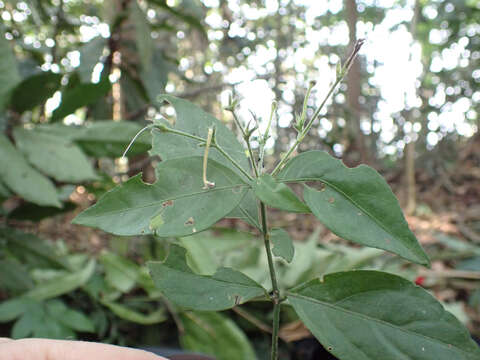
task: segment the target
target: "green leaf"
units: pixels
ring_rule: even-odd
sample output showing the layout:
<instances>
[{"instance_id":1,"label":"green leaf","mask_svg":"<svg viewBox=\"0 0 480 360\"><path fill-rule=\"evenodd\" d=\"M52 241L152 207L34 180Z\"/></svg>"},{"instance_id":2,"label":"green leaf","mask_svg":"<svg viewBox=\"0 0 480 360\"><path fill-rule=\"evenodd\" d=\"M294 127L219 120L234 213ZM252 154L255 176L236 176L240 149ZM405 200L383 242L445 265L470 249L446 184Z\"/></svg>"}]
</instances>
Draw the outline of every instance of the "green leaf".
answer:
<instances>
[{"instance_id":1,"label":"green leaf","mask_svg":"<svg viewBox=\"0 0 480 360\"><path fill-rule=\"evenodd\" d=\"M96 121L87 125L82 133L75 140L86 152L93 156L99 157L104 156L117 157L121 156L132 139L142 128L139 124L127 121ZM143 132L136 140L132 147L129 149L128 156L132 156L144 153L150 149L152 141L149 132Z\"/></svg>"},{"instance_id":2,"label":"green leaf","mask_svg":"<svg viewBox=\"0 0 480 360\"><path fill-rule=\"evenodd\" d=\"M273 245L272 251L274 255L282 258L289 263L292 261L294 254L294 248L292 240L289 235L285 230L278 228L273 228L270 233L270 239Z\"/></svg>"},{"instance_id":3,"label":"green leaf","mask_svg":"<svg viewBox=\"0 0 480 360\"><path fill-rule=\"evenodd\" d=\"M327 261L322 261L321 267L325 269L319 274L331 273L339 271L354 270L371 266L374 259L384 256L384 251L374 248L365 247L357 248L359 247L348 246L336 243L329 243L331 242L322 244L323 249L321 249L323 253L329 253L332 255ZM397 275L405 276L402 273L397 273Z\"/></svg>"},{"instance_id":4,"label":"green leaf","mask_svg":"<svg viewBox=\"0 0 480 360\"><path fill-rule=\"evenodd\" d=\"M336 273L325 276L324 281L316 279L291 290L288 294L289 301L301 319L323 345L327 349L341 360L387 360L410 359L435 360L474 360L480 358L480 350L465 327L426 291L421 288L398 276L376 271L353 271Z\"/></svg>"},{"instance_id":5,"label":"green leaf","mask_svg":"<svg viewBox=\"0 0 480 360\"><path fill-rule=\"evenodd\" d=\"M96 157L120 157L127 147L132 138L143 128L138 123L127 121L117 121L105 120L87 123L83 126L69 126L57 123L53 124L37 126L35 131L57 136L77 144L89 155ZM127 155L130 156L144 153L150 149L151 145L151 135L147 132L143 132L136 140L130 149Z\"/></svg>"},{"instance_id":6,"label":"green leaf","mask_svg":"<svg viewBox=\"0 0 480 360\"><path fill-rule=\"evenodd\" d=\"M6 38L2 26L0 29L0 54L2 54L0 57L0 113L1 115L9 102L11 95L11 93L14 88L21 80L17 65L16 59L12 50L9 42Z\"/></svg>"},{"instance_id":7,"label":"green leaf","mask_svg":"<svg viewBox=\"0 0 480 360\"><path fill-rule=\"evenodd\" d=\"M76 321L75 327L80 331L84 331L93 332L93 324L82 314L68 308L59 300L53 300L45 303L32 302L14 325L12 328L11 337L15 339L24 338L30 336L41 338L64 339L75 339L75 334L74 329L64 324L65 322ZM71 316L72 312L76 314L73 318ZM79 318L78 314L81 314Z\"/></svg>"},{"instance_id":8,"label":"green leaf","mask_svg":"<svg viewBox=\"0 0 480 360\"><path fill-rule=\"evenodd\" d=\"M252 183L252 187L256 196L264 203L271 207L291 212L309 213L310 209L302 202L298 198L294 192L286 185L282 183L276 182L272 176L268 174L264 174Z\"/></svg>"},{"instance_id":9,"label":"green leaf","mask_svg":"<svg viewBox=\"0 0 480 360\"><path fill-rule=\"evenodd\" d=\"M35 329L46 325L44 313L42 306L38 303L34 303L36 304L31 304L28 308L20 317L15 323L11 331L11 337L14 339L19 339L28 337L33 333Z\"/></svg>"},{"instance_id":10,"label":"green leaf","mask_svg":"<svg viewBox=\"0 0 480 360\"><path fill-rule=\"evenodd\" d=\"M123 319L131 322L143 325L151 325L163 322L167 319L163 307L153 312L146 314L141 313L121 304L113 302L107 301L102 300L101 303L111 310L114 314Z\"/></svg>"},{"instance_id":11,"label":"green leaf","mask_svg":"<svg viewBox=\"0 0 480 360\"><path fill-rule=\"evenodd\" d=\"M257 359L254 351L244 332L230 319L222 314L211 312L186 312L179 315L185 330L180 338L180 341L183 348L209 355L213 355L218 360L253 360Z\"/></svg>"},{"instance_id":12,"label":"green leaf","mask_svg":"<svg viewBox=\"0 0 480 360\"><path fill-rule=\"evenodd\" d=\"M181 20L188 24L199 31L206 39L208 39L208 35L205 28L202 24L200 20L196 17L183 11L177 9L173 7L169 6L166 0L149 0L149 2L157 5L164 9L164 10L180 20Z\"/></svg>"},{"instance_id":13,"label":"green leaf","mask_svg":"<svg viewBox=\"0 0 480 360\"><path fill-rule=\"evenodd\" d=\"M296 242L294 245L295 249L293 258L291 263L286 266L285 273L279 279L280 282L284 287L289 288L317 276L316 267L320 259L319 260L317 245L320 229L316 229L309 237L307 241L303 242ZM325 260L323 257L321 260Z\"/></svg>"},{"instance_id":14,"label":"green leaf","mask_svg":"<svg viewBox=\"0 0 480 360\"><path fill-rule=\"evenodd\" d=\"M2 201L12 195L11 193L5 185L0 181L0 201Z\"/></svg>"},{"instance_id":15,"label":"green leaf","mask_svg":"<svg viewBox=\"0 0 480 360\"><path fill-rule=\"evenodd\" d=\"M32 130L28 130L16 127L14 130L14 136L17 146L24 154L27 158L29 162L39 170L59 181L76 183L96 179L97 177L89 160L77 146L59 137Z\"/></svg>"},{"instance_id":16,"label":"green leaf","mask_svg":"<svg viewBox=\"0 0 480 360\"><path fill-rule=\"evenodd\" d=\"M172 105L176 112L176 116L173 128L204 138L207 138L208 128L215 127L216 141L230 156L248 172L250 168L249 162L244 149L235 136L224 124L211 115L205 112L197 106L185 100L169 95L163 95L157 100L161 102L166 101ZM157 130L152 130L152 146L151 155L158 155L164 160L186 157L194 155L202 156L205 149L198 146L199 142L185 137L162 132ZM244 202L240 202L238 211L235 215L241 213L248 217L251 222L255 223L258 218L258 210L255 201L248 200L248 196L253 199L253 196L248 195ZM210 148L209 159L212 159L231 169L244 179L244 175L228 160L214 148Z\"/></svg>"},{"instance_id":17,"label":"green leaf","mask_svg":"<svg viewBox=\"0 0 480 360\"><path fill-rule=\"evenodd\" d=\"M245 194L247 186L238 175L222 165L212 160L208 161L208 178L216 184L213 189L203 189L202 176L202 157L191 157L186 158L163 161L157 166L157 181L152 185L142 183L140 174L107 193L92 207L84 211L74 219L74 223L84 225L96 227L106 231L120 235L136 235L152 233L162 237L177 236L186 236L206 229L222 218L236 207Z\"/></svg>"},{"instance_id":18,"label":"green leaf","mask_svg":"<svg viewBox=\"0 0 480 360\"><path fill-rule=\"evenodd\" d=\"M106 251L101 254L100 259L101 264L103 265L106 273L105 280L114 288L123 292L129 292L135 285L139 277L139 266L129 260L111 252Z\"/></svg>"},{"instance_id":19,"label":"green leaf","mask_svg":"<svg viewBox=\"0 0 480 360\"><path fill-rule=\"evenodd\" d=\"M0 303L0 323L9 322L15 319L21 315L28 310L31 305L33 301L30 299L19 297L7 300Z\"/></svg>"},{"instance_id":20,"label":"green leaf","mask_svg":"<svg viewBox=\"0 0 480 360\"><path fill-rule=\"evenodd\" d=\"M68 115L74 112L81 107L89 105L95 102L105 95L107 95L111 88L111 84L107 78L106 78L95 84L90 83L86 84L80 84L70 89L66 89L62 94L62 98L60 106L53 111L51 121L57 121L61 120Z\"/></svg>"},{"instance_id":21,"label":"green leaf","mask_svg":"<svg viewBox=\"0 0 480 360\"><path fill-rule=\"evenodd\" d=\"M244 149L235 136L226 126L211 115L203 111L202 109L186 100L169 95L163 95L157 100L160 102L166 101L172 105L176 112L176 116L173 128L206 139L209 128L214 127L216 136L217 143L236 161L247 171L249 171L249 164ZM204 147L200 147L197 140L192 139L181 136L155 130L151 133L153 134L151 155L158 155L165 160L204 154ZM209 154L210 158L230 168L242 176L236 167L227 159L215 149L211 148Z\"/></svg>"},{"instance_id":22,"label":"green leaf","mask_svg":"<svg viewBox=\"0 0 480 360\"><path fill-rule=\"evenodd\" d=\"M63 325L73 330L81 332L94 332L95 328L93 322L83 313L79 311L69 308L61 301L57 299L47 301L46 306L46 310L49 315L54 319Z\"/></svg>"},{"instance_id":23,"label":"green leaf","mask_svg":"<svg viewBox=\"0 0 480 360\"><path fill-rule=\"evenodd\" d=\"M106 39L100 36L99 36L92 39L87 43L83 45L79 48L80 56L80 64L77 69L78 74L80 78L83 83L90 83L92 74L94 68L99 62L106 44Z\"/></svg>"},{"instance_id":24,"label":"green leaf","mask_svg":"<svg viewBox=\"0 0 480 360\"><path fill-rule=\"evenodd\" d=\"M278 179L283 182L295 182L318 181L324 183L324 187L320 192L305 185L304 199L316 217L334 233L343 238L368 246L382 249L393 252L406 259L424 265L429 265L429 259L410 230L395 196L384 179L373 169L364 165L353 168L346 168L341 161L333 158L328 153L321 151L309 151L296 156L288 162L278 175Z\"/></svg>"},{"instance_id":25,"label":"green leaf","mask_svg":"<svg viewBox=\"0 0 480 360\"><path fill-rule=\"evenodd\" d=\"M2 242L6 242L8 250L11 253L23 263L38 267L52 267L66 269L70 268L67 261L57 253L53 247L43 239L39 238L32 234L24 233L15 229L6 227L8 228L0 228L0 239Z\"/></svg>"},{"instance_id":26,"label":"green leaf","mask_svg":"<svg viewBox=\"0 0 480 360\"><path fill-rule=\"evenodd\" d=\"M259 251L263 249L258 241L257 237L251 234L228 229L220 229L216 228L213 233L209 231L179 239L181 246L187 249L187 262L193 271L202 275L213 275L218 267L231 267L237 270L242 270L250 266L255 266Z\"/></svg>"},{"instance_id":27,"label":"green leaf","mask_svg":"<svg viewBox=\"0 0 480 360\"><path fill-rule=\"evenodd\" d=\"M152 103L156 100L159 95L163 93L166 84L168 80L168 73L172 66L165 60L160 50L158 50L153 53L151 66L147 68L142 68L140 75L147 94L149 98Z\"/></svg>"},{"instance_id":28,"label":"green leaf","mask_svg":"<svg viewBox=\"0 0 480 360\"><path fill-rule=\"evenodd\" d=\"M257 200L254 193L252 189L249 189L244 197L241 201L239 205L230 213L225 217L230 218L235 218L240 219L258 229L261 229L261 226L258 220L258 205Z\"/></svg>"},{"instance_id":29,"label":"green leaf","mask_svg":"<svg viewBox=\"0 0 480 360\"><path fill-rule=\"evenodd\" d=\"M152 40L151 33L150 25L145 14L139 6L136 0L131 3L130 12L135 28L136 46L138 51L142 67L145 71L149 71L152 66L152 62L154 45Z\"/></svg>"},{"instance_id":30,"label":"green leaf","mask_svg":"<svg viewBox=\"0 0 480 360\"><path fill-rule=\"evenodd\" d=\"M49 281L38 285L36 287L24 294L24 296L35 300L40 301L56 297L68 293L85 284L93 274L95 269L95 261L92 259L86 264L82 270L74 273L70 273L66 275L60 276Z\"/></svg>"},{"instance_id":31,"label":"green leaf","mask_svg":"<svg viewBox=\"0 0 480 360\"><path fill-rule=\"evenodd\" d=\"M146 93L144 85L141 78L135 74L131 74L124 71L120 79L120 84L121 88L128 96L124 98L125 109L128 113L132 114L132 120L139 121L144 121L144 115L136 115L144 112L144 108L149 106L148 100L148 94Z\"/></svg>"},{"instance_id":32,"label":"green leaf","mask_svg":"<svg viewBox=\"0 0 480 360\"><path fill-rule=\"evenodd\" d=\"M8 258L4 260L0 260L0 289L5 289L16 292L21 291L25 291L33 287L33 282L25 266L18 262Z\"/></svg>"},{"instance_id":33,"label":"green leaf","mask_svg":"<svg viewBox=\"0 0 480 360\"><path fill-rule=\"evenodd\" d=\"M12 93L11 102L11 107L17 112L21 113L27 110L30 110L37 106L42 104L54 94L59 89L62 76L61 74L57 74L50 72L41 72L25 79L16 86Z\"/></svg>"},{"instance_id":34,"label":"green leaf","mask_svg":"<svg viewBox=\"0 0 480 360\"><path fill-rule=\"evenodd\" d=\"M206 311L215 311L227 309L246 302L253 298L263 296L266 294L264 289L254 281L241 273L229 268L220 268L213 276L204 276L193 273L186 263L186 250L180 246L172 244L170 248L170 252L167 258L163 263L159 262L150 262L147 264L155 284L164 295L174 303L187 309L192 309Z\"/></svg>"},{"instance_id":35,"label":"green leaf","mask_svg":"<svg viewBox=\"0 0 480 360\"><path fill-rule=\"evenodd\" d=\"M47 178L31 167L5 136L0 133L0 179L8 188L22 197L26 200L41 205L48 205L60 207L61 205L58 199L56 190L52 182Z\"/></svg>"},{"instance_id":36,"label":"green leaf","mask_svg":"<svg viewBox=\"0 0 480 360\"><path fill-rule=\"evenodd\" d=\"M70 201L69 202L63 203L63 207L61 208L50 206L41 206L31 203L23 203L18 206L14 209L8 213L8 218L22 221L27 220L37 222L48 217L53 217L57 215L72 211L77 209L77 204Z\"/></svg>"}]
</instances>

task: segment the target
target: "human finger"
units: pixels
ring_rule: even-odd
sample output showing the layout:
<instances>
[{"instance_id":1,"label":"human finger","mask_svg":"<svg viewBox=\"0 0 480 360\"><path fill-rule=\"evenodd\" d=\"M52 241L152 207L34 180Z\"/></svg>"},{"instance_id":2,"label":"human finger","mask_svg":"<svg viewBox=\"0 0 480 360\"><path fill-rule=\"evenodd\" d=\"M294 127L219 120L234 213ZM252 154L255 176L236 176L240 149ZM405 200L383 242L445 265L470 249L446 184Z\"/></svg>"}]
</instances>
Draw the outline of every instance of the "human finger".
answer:
<instances>
[{"instance_id":1,"label":"human finger","mask_svg":"<svg viewBox=\"0 0 480 360\"><path fill-rule=\"evenodd\" d=\"M112 345L98 343L77 341L39 339L22 339L20 340L0 342L0 360L21 360L25 359L34 360L100 360L168 360L146 351Z\"/></svg>"}]
</instances>

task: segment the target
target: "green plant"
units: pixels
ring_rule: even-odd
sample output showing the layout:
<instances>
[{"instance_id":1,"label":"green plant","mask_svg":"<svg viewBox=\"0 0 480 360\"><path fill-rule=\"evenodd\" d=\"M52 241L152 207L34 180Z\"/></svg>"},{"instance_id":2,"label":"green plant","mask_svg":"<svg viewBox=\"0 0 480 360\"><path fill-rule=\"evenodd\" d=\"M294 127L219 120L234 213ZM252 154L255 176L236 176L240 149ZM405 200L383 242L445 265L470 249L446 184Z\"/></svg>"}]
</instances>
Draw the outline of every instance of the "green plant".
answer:
<instances>
[{"instance_id":1,"label":"green plant","mask_svg":"<svg viewBox=\"0 0 480 360\"><path fill-rule=\"evenodd\" d=\"M166 320L164 303L161 299L161 295L154 285L145 266L140 266L123 256L104 249L98 257L69 251L63 240L52 243L27 233L9 227L0 227L0 291L2 299L0 303L0 324L5 323L12 325L9 333L1 332L10 328L8 325L0 329L0 336L9 336L13 338L22 338L30 336L60 339L77 338L77 333L94 336L100 341L132 345L136 341L122 333L122 329L155 324ZM152 255L147 251L141 251L146 259Z\"/></svg>"},{"instance_id":2,"label":"green plant","mask_svg":"<svg viewBox=\"0 0 480 360\"><path fill-rule=\"evenodd\" d=\"M263 171L264 146L269 135L269 129L258 137L259 149L257 157L251 146L253 130L242 127L235 115L235 102L229 107L246 143L246 150L223 124L187 101L167 95L160 97L176 109L175 123L156 120L152 126L152 155L159 155L163 160L156 168L157 181L151 185L143 183L139 174L104 195L96 204L79 215L73 222L99 228L118 235L154 234L159 237L182 237L192 235L207 229L224 217L242 218L256 228L262 234L271 283L266 288L243 273L230 267L221 267L211 275L194 273L186 248L173 243L164 262L150 262L148 266L155 284L165 297L180 308L201 311L219 311L235 307L250 301L270 301L273 306L272 342L271 359L278 359L278 335L281 306L291 306L309 329L329 351L342 360L413 359L478 359L480 352L461 323L423 289L398 276L378 271L346 271L333 273L286 289L280 288L274 256L288 263L294 257L294 245L285 230L269 228L267 221L267 206L291 212L312 213L333 232L343 238L370 247L386 250L415 263L428 266L429 259L408 227L397 201L384 179L373 169L363 165L352 169L346 168L340 161L321 151L309 151L290 158L295 149L309 131L325 103L347 71L360 47L359 42L343 67L338 68L337 79L324 101L307 122L306 106L294 125L298 132L297 140L269 175ZM290 187L291 183L303 183L303 202Z\"/></svg>"}]
</instances>

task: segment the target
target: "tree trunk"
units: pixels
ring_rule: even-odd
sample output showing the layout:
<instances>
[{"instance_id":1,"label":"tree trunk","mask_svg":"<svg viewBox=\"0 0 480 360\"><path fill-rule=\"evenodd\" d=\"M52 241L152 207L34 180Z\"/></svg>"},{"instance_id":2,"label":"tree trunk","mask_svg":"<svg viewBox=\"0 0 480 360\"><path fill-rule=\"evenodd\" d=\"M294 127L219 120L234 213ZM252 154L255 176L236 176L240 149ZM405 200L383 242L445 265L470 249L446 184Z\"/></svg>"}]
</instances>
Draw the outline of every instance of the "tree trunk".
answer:
<instances>
[{"instance_id":1,"label":"tree trunk","mask_svg":"<svg viewBox=\"0 0 480 360\"><path fill-rule=\"evenodd\" d=\"M416 191L415 168L415 143L412 132L410 135L410 142L406 144L405 153L405 166L406 170L407 190L407 196L406 213L410 215L414 213L416 208ZM410 31L412 35L412 42L415 42L418 18L420 11L420 5L419 0L415 0L414 11L413 17L411 23ZM411 120L412 110L409 113L409 117Z\"/></svg>"},{"instance_id":2,"label":"tree trunk","mask_svg":"<svg viewBox=\"0 0 480 360\"><path fill-rule=\"evenodd\" d=\"M365 136L361 130L360 122L361 118L362 108L359 102L359 98L361 94L361 80L360 65L357 58L353 63L347 75L347 93L346 93L348 108L348 120L347 124L348 138L353 139L353 149L358 152L359 157L355 160L362 162L369 162L369 158L365 140ZM357 40L356 31L356 26L358 18L358 14L356 0L345 0L344 5L346 13L347 23L349 30L349 53L352 50Z\"/></svg>"}]
</instances>

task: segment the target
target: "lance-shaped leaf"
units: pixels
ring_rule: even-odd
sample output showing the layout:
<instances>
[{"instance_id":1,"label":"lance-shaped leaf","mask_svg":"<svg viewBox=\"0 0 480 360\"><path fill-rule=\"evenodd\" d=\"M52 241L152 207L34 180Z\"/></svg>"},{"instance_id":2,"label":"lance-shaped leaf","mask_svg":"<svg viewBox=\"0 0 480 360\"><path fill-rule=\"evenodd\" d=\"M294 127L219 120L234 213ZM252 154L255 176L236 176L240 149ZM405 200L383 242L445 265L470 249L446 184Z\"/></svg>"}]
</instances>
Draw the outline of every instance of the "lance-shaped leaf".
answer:
<instances>
[{"instance_id":1,"label":"lance-shaped leaf","mask_svg":"<svg viewBox=\"0 0 480 360\"><path fill-rule=\"evenodd\" d=\"M80 146L83 151L94 157L120 157L125 150L132 139L142 128L139 124L129 121L94 120L96 121L81 126L67 126L59 123L35 126L35 132L60 137L70 142L74 142ZM131 156L146 152L151 148L151 135L147 132L143 132L135 141L129 150L127 155Z\"/></svg>"},{"instance_id":2,"label":"lance-shaped leaf","mask_svg":"<svg viewBox=\"0 0 480 360\"><path fill-rule=\"evenodd\" d=\"M178 245L171 245L169 254L167 258L164 262L150 262L147 264L155 284L160 291L170 300L174 303L184 308L205 311L216 311L228 309L246 302L253 298L260 297L266 294L266 290L253 280L241 273L230 268L219 268L216 273L211 276L207 276L195 274L186 263L186 250Z\"/></svg>"},{"instance_id":3,"label":"lance-shaped leaf","mask_svg":"<svg viewBox=\"0 0 480 360\"><path fill-rule=\"evenodd\" d=\"M97 36L79 48L80 56L80 64L77 69L77 71L81 81L88 84L91 80L92 73L94 68L100 60L100 58L107 42L107 40L101 36Z\"/></svg>"},{"instance_id":4,"label":"lance-shaped leaf","mask_svg":"<svg viewBox=\"0 0 480 360\"><path fill-rule=\"evenodd\" d=\"M257 360L254 350L245 333L227 316L214 312L184 312L179 315L185 330L180 337L180 342L183 348L193 351L214 356L218 360Z\"/></svg>"},{"instance_id":5,"label":"lance-shaped leaf","mask_svg":"<svg viewBox=\"0 0 480 360\"><path fill-rule=\"evenodd\" d=\"M13 91L11 101L11 105L14 110L20 113L32 109L36 106L42 104L56 92L59 88L62 75L50 72L41 72L24 79Z\"/></svg>"},{"instance_id":6,"label":"lance-shaped leaf","mask_svg":"<svg viewBox=\"0 0 480 360\"><path fill-rule=\"evenodd\" d=\"M214 127L216 136L217 143L244 169L249 172L249 162L244 149L235 136L224 124L189 101L168 95L162 95L158 101L166 101L173 106L176 112L176 116L173 127L171 124L166 125L191 134L206 139L209 128ZM204 151L204 147L199 146L199 141L178 135L163 132L156 130L152 130L152 146L151 155L158 155L164 160L186 157L194 155L203 155ZM252 222L255 223L254 219L258 219L258 212L255 200L252 201L239 203L239 209L235 212L233 217L238 217L238 213L248 214L247 218ZM231 169L244 179L244 176L235 166L214 148L210 148L209 157ZM253 199L253 196L247 196L245 200L247 201L249 197Z\"/></svg>"},{"instance_id":7,"label":"lance-shaped leaf","mask_svg":"<svg viewBox=\"0 0 480 360\"><path fill-rule=\"evenodd\" d=\"M0 54L2 54L0 57L0 114L3 112L10 99L11 93L15 86L21 81L21 77L18 70L15 56L11 47L11 43L5 37L3 26L0 30Z\"/></svg>"},{"instance_id":8,"label":"lance-shaped leaf","mask_svg":"<svg viewBox=\"0 0 480 360\"><path fill-rule=\"evenodd\" d=\"M83 131L74 139L89 155L97 157L105 156L110 157L120 157L133 137L141 130L141 126L136 123L128 121L107 121L96 121L83 127ZM130 148L127 155L131 156L146 152L151 146L151 137L146 131L138 137Z\"/></svg>"},{"instance_id":9,"label":"lance-shaped leaf","mask_svg":"<svg viewBox=\"0 0 480 360\"><path fill-rule=\"evenodd\" d=\"M206 229L225 216L235 208L243 197L248 187L239 176L229 169L213 160L208 161L208 179L215 183L215 187L208 189L203 189L202 176L202 157L192 157L163 161L157 167L157 180L152 186L142 182L141 175L137 175L104 195L95 205L81 213L74 219L74 223L88 226L97 227L105 231L120 235L136 235L152 233L162 237L177 236L186 236Z\"/></svg>"},{"instance_id":10,"label":"lance-shaped leaf","mask_svg":"<svg viewBox=\"0 0 480 360\"><path fill-rule=\"evenodd\" d=\"M111 88L111 84L108 79L103 79L98 83L79 84L73 88L67 89L62 93L62 100L60 106L53 111L51 121L58 121L82 107L94 103L107 94Z\"/></svg>"},{"instance_id":11,"label":"lance-shaped leaf","mask_svg":"<svg viewBox=\"0 0 480 360\"><path fill-rule=\"evenodd\" d=\"M286 261L290 263L292 261L294 254L294 248L292 240L289 235L285 230L278 228L273 228L270 233L270 239L273 245L272 251L274 255L282 258Z\"/></svg>"},{"instance_id":12,"label":"lance-shaped leaf","mask_svg":"<svg viewBox=\"0 0 480 360\"><path fill-rule=\"evenodd\" d=\"M68 182L79 182L96 179L97 177L90 162L83 152L75 145L57 136L31 130L22 129L18 127L14 129L14 135L17 146L25 155L31 164L41 171L49 175L59 181Z\"/></svg>"},{"instance_id":13,"label":"lance-shaped leaf","mask_svg":"<svg viewBox=\"0 0 480 360\"><path fill-rule=\"evenodd\" d=\"M15 319L21 315L28 310L28 309L35 301L29 298L21 297L16 297L0 302L0 323L9 322Z\"/></svg>"},{"instance_id":14,"label":"lance-shaped leaf","mask_svg":"<svg viewBox=\"0 0 480 360\"><path fill-rule=\"evenodd\" d=\"M104 300L99 300L102 304L110 309L114 314L123 319L131 322L143 325L151 325L159 323L165 321L167 318L165 314L165 310L163 308L159 308L159 309L146 314L142 313L122 304Z\"/></svg>"},{"instance_id":15,"label":"lance-shaped leaf","mask_svg":"<svg viewBox=\"0 0 480 360\"><path fill-rule=\"evenodd\" d=\"M467 330L453 315L446 311L436 299L423 289L396 275L375 271L353 271L336 273L325 276L323 281L316 279L291 290L288 294L289 301L301 319L323 345L327 349L341 360L387 360L410 359L435 360L474 360L480 358L480 351Z\"/></svg>"},{"instance_id":16,"label":"lance-shaped leaf","mask_svg":"<svg viewBox=\"0 0 480 360\"><path fill-rule=\"evenodd\" d=\"M21 196L26 200L41 205L47 205L61 207L54 184L47 178L30 166L22 155L10 142L4 135L0 134L0 179L9 189Z\"/></svg>"},{"instance_id":17,"label":"lance-shaped leaf","mask_svg":"<svg viewBox=\"0 0 480 360\"><path fill-rule=\"evenodd\" d=\"M310 209L302 202L298 198L294 192L286 185L284 183L278 182L269 174L265 174L253 181L252 183L252 187L256 196L268 206L291 212L310 213Z\"/></svg>"},{"instance_id":18,"label":"lance-shaped leaf","mask_svg":"<svg viewBox=\"0 0 480 360\"><path fill-rule=\"evenodd\" d=\"M149 22L147 16L140 7L136 1L130 4L130 11L132 20L135 25L136 47L139 54L141 63L144 70L148 70L152 65L153 50L155 46L151 36L151 30Z\"/></svg>"},{"instance_id":19,"label":"lance-shaped leaf","mask_svg":"<svg viewBox=\"0 0 480 360\"><path fill-rule=\"evenodd\" d=\"M324 189L317 191L305 185L304 199L316 217L320 220L333 232L342 238L372 247L383 249L397 254L404 258L419 264L428 265L429 260L414 235L410 230L395 196L386 182L374 169L364 165L353 168L348 168L339 160L322 151L309 151L296 156L288 162L278 175L279 181L290 182L321 181L324 185Z\"/></svg>"},{"instance_id":20,"label":"lance-shaped leaf","mask_svg":"<svg viewBox=\"0 0 480 360\"><path fill-rule=\"evenodd\" d=\"M41 301L59 296L71 292L77 288L85 285L90 278L94 273L96 264L94 260L90 260L81 270L73 273L69 273L38 285L36 287L24 294L24 296L39 301Z\"/></svg>"},{"instance_id":21,"label":"lance-shaped leaf","mask_svg":"<svg viewBox=\"0 0 480 360\"><path fill-rule=\"evenodd\" d=\"M100 257L100 261L104 268L105 272L105 281L114 288L122 292L129 292L135 285L140 276L140 270L139 266L128 259L116 254L112 252L104 251Z\"/></svg>"}]
</instances>

